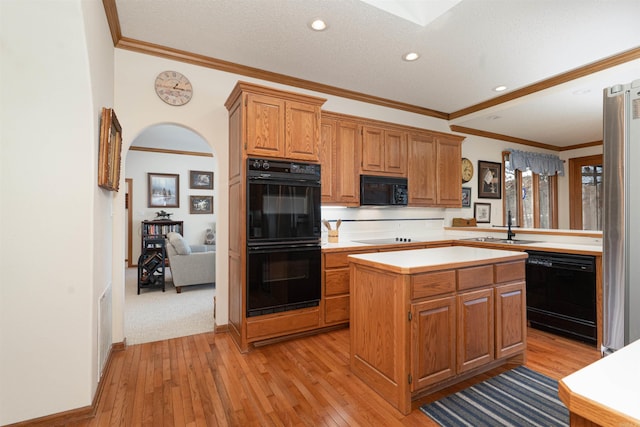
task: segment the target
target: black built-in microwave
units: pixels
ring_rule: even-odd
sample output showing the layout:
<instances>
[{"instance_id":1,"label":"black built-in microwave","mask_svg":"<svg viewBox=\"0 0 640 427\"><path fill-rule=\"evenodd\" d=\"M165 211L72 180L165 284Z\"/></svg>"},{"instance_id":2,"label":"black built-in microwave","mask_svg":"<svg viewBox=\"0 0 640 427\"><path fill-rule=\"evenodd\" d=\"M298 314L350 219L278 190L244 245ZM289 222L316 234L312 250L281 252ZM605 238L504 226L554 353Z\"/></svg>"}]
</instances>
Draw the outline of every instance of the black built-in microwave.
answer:
<instances>
[{"instance_id":1,"label":"black built-in microwave","mask_svg":"<svg viewBox=\"0 0 640 427\"><path fill-rule=\"evenodd\" d=\"M379 176L373 176L361 175L360 198L360 205L388 206L406 206L408 201L408 187L406 178L402 178Z\"/></svg>"}]
</instances>

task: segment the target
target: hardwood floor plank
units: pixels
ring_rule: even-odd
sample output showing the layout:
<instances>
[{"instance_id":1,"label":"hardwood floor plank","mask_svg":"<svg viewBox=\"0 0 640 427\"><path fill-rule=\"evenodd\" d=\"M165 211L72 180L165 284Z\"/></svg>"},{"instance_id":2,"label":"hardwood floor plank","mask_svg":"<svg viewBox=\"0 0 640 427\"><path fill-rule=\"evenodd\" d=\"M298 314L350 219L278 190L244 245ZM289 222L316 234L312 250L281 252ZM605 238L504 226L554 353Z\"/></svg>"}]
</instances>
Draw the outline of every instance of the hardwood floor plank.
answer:
<instances>
[{"instance_id":1,"label":"hardwood floor plank","mask_svg":"<svg viewBox=\"0 0 640 427\"><path fill-rule=\"evenodd\" d=\"M187 359L188 351L185 351L185 347L188 341L186 337L185 338L171 341L176 344L176 355L177 359L172 362L177 365L178 377L174 378L174 380L180 391L181 401L181 407L183 412L183 416L186 424L190 424L195 423L195 417L188 379L188 361Z\"/></svg>"},{"instance_id":2,"label":"hardwood floor plank","mask_svg":"<svg viewBox=\"0 0 640 427\"><path fill-rule=\"evenodd\" d=\"M256 348L245 354L239 352L228 335L209 333L132 346L114 354L108 371L103 379L105 386L94 418L69 424L78 427L111 426L375 426L433 426L437 425L418 409L421 404L436 400L505 370L499 368L413 402L411 414L404 416L351 373L349 366L349 330L343 329ZM599 359L601 354L594 347L533 329L528 329L527 367L554 378L559 379Z\"/></svg>"}]
</instances>

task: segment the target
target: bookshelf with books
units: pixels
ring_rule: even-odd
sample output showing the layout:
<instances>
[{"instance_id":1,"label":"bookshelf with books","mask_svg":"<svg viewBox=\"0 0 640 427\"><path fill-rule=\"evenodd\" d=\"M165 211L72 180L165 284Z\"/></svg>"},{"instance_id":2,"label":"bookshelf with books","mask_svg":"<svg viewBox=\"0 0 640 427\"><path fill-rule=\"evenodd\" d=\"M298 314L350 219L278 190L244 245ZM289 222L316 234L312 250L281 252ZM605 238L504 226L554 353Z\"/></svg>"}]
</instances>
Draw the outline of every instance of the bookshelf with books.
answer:
<instances>
[{"instance_id":1,"label":"bookshelf with books","mask_svg":"<svg viewBox=\"0 0 640 427\"><path fill-rule=\"evenodd\" d=\"M156 239L160 238L164 239L169 232L177 232L184 236L183 221L159 220L152 220L150 221L142 221L141 234L141 252L145 253L145 242L149 239Z\"/></svg>"}]
</instances>

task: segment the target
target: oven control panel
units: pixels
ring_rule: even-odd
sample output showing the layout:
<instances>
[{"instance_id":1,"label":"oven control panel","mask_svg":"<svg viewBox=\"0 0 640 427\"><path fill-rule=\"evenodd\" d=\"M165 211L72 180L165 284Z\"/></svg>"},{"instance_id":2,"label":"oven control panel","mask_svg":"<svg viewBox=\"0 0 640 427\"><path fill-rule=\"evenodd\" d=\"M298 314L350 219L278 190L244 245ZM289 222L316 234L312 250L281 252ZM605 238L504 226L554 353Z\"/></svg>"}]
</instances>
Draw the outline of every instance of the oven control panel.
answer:
<instances>
[{"instance_id":1,"label":"oven control panel","mask_svg":"<svg viewBox=\"0 0 640 427\"><path fill-rule=\"evenodd\" d=\"M299 174L320 176L320 165L316 164L295 162L290 162L281 160L250 158L248 161L248 169L251 171L259 171L264 172L268 171L272 173Z\"/></svg>"}]
</instances>

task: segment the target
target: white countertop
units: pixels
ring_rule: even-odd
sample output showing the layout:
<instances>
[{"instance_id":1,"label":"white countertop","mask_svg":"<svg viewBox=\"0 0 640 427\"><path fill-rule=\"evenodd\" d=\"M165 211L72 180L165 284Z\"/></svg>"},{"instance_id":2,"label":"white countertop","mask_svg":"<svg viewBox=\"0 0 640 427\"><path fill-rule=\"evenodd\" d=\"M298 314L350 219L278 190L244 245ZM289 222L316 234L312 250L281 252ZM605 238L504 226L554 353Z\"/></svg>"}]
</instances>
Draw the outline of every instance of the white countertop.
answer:
<instances>
[{"instance_id":1,"label":"white countertop","mask_svg":"<svg viewBox=\"0 0 640 427\"><path fill-rule=\"evenodd\" d=\"M602 253L602 243L582 243L555 241L538 241L540 242L528 243L525 249L536 249L561 252L566 251L571 251L598 254ZM478 237L478 233L469 235L451 234L445 232L441 233L436 233L424 236L413 237L413 243L435 243L443 241L454 241L459 240L464 241L464 239L471 237ZM343 249L348 248L361 249L365 249L374 245L351 241L348 237L342 238L336 243L322 242L322 249ZM372 234L371 238L376 238ZM361 238L356 239L361 241Z\"/></svg>"},{"instance_id":2,"label":"white countertop","mask_svg":"<svg viewBox=\"0 0 640 427\"><path fill-rule=\"evenodd\" d=\"M640 423L640 370L637 365L640 360L640 339L562 379L565 385L574 393L627 416L634 418Z\"/></svg>"},{"instance_id":3,"label":"white countertop","mask_svg":"<svg viewBox=\"0 0 640 427\"><path fill-rule=\"evenodd\" d=\"M528 256L522 252L459 246L451 246L438 248L406 250L350 255L349 258L355 261L360 260L388 267L395 271L403 273L412 273L418 270L425 271L438 269L455 265L456 268L469 265L480 264L506 258L524 259Z\"/></svg>"}]
</instances>

